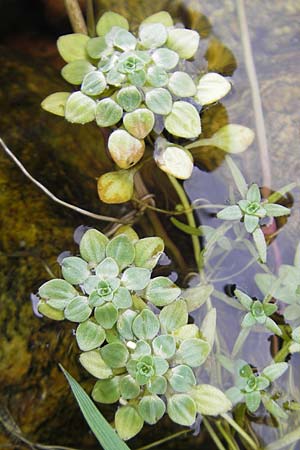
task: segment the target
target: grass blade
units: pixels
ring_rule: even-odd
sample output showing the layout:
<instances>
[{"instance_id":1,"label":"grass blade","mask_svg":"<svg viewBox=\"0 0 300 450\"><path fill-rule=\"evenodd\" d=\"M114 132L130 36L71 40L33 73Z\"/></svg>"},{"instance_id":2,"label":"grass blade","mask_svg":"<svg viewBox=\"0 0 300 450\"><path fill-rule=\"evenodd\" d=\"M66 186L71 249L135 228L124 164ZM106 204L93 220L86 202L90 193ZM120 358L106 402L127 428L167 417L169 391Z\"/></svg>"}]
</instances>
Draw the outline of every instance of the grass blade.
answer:
<instances>
[{"instance_id":1,"label":"grass blade","mask_svg":"<svg viewBox=\"0 0 300 450\"><path fill-rule=\"evenodd\" d=\"M100 412L87 394L74 378L64 369L62 365L59 365L65 376L77 401L80 408L86 421L102 447L105 450L130 450L128 446L120 439L113 428L109 424Z\"/></svg>"}]
</instances>

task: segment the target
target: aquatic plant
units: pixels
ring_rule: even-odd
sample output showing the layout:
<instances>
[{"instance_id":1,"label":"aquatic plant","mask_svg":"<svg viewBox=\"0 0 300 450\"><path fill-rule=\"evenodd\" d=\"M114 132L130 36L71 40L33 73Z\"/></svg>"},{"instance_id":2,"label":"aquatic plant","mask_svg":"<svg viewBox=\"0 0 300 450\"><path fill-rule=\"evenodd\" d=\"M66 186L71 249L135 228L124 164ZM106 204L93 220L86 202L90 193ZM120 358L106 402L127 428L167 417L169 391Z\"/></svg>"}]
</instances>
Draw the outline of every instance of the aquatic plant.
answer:
<instances>
[{"instance_id":1,"label":"aquatic plant","mask_svg":"<svg viewBox=\"0 0 300 450\"><path fill-rule=\"evenodd\" d=\"M120 170L103 175L98 179L98 191L101 200L108 203L121 203L129 200L133 193L133 176L140 166L136 164L143 158L146 146L145 140L150 134L155 142L154 160L162 170L180 179L186 179L190 177L193 167L193 158L191 153L184 147L160 137L165 129L174 138L195 139L201 134L201 124L200 113L203 106L211 104L223 98L231 89L231 83L220 74L213 72L195 75L187 62L197 54L200 36L197 31L175 26L169 13L163 11L146 18L140 25L137 35L130 32L127 19L117 13L110 11L103 14L98 21L96 27L97 37L90 38L83 34L77 33L61 36L57 42L58 51L67 64L61 71L63 78L81 89L72 93L64 92L53 93L42 102L42 107L47 111L63 117L71 123L84 124L95 120L99 127L114 127L108 139L108 150L112 159ZM224 129L224 137L220 134L214 138L222 145L228 137ZM245 133L244 139L249 140L248 128L239 126ZM127 177L123 169L128 169L137 166ZM250 130L250 142L254 135Z\"/></svg>"},{"instance_id":2,"label":"aquatic plant","mask_svg":"<svg viewBox=\"0 0 300 450\"><path fill-rule=\"evenodd\" d=\"M40 299L38 306L40 312L52 319L59 320L65 319L79 324L75 333L78 346L82 352L79 359L83 367L98 380L93 388L92 396L95 401L106 404L119 402L120 406L115 414L115 427L121 438L127 440L139 432L145 423L154 424L167 412L172 421L189 427L195 422L197 413L208 415L218 415L231 409L231 403L221 391L214 386L197 383L194 370L203 364L212 349L203 332L194 324L188 324L188 311L191 305L181 294L181 289L168 278L162 276L151 278L151 273L164 249L163 241L157 237L139 239L135 233L119 234L109 241L103 233L90 228L82 237L79 248L80 256L64 257L61 263L62 279L53 279L43 284L38 291ZM211 403L210 396L215 398Z\"/></svg>"}]
</instances>

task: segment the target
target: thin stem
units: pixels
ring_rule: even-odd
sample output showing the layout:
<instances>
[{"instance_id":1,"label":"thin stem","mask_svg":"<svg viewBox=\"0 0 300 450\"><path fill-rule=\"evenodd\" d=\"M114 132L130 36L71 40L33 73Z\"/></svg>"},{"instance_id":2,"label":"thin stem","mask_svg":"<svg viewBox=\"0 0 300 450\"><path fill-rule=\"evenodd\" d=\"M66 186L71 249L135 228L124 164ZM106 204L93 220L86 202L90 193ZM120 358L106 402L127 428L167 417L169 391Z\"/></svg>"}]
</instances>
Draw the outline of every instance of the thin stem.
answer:
<instances>
[{"instance_id":1,"label":"thin stem","mask_svg":"<svg viewBox=\"0 0 300 450\"><path fill-rule=\"evenodd\" d=\"M159 445L160 445L168 441L191 432L191 430L185 430L178 432L166 437L159 440L151 443L145 446L139 448L136 450L147 450Z\"/></svg>"},{"instance_id":2,"label":"thin stem","mask_svg":"<svg viewBox=\"0 0 300 450\"><path fill-rule=\"evenodd\" d=\"M73 30L76 33L88 34L87 29L87 27L81 9L79 5L78 0L64 0L65 7Z\"/></svg>"},{"instance_id":3,"label":"thin stem","mask_svg":"<svg viewBox=\"0 0 300 450\"><path fill-rule=\"evenodd\" d=\"M258 450L258 448L255 442L250 437L236 422L229 414L225 413L223 413L222 416L240 435L250 446L253 450Z\"/></svg>"},{"instance_id":4,"label":"thin stem","mask_svg":"<svg viewBox=\"0 0 300 450\"><path fill-rule=\"evenodd\" d=\"M210 138L204 138L206 139L201 139L194 142L190 144L183 146L187 149L191 149L196 148L202 146L209 146L214 145L211 140Z\"/></svg>"},{"instance_id":5,"label":"thin stem","mask_svg":"<svg viewBox=\"0 0 300 450\"><path fill-rule=\"evenodd\" d=\"M274 358L274 360L276 363L280 362L284 362L290 351L289 349L292 341L290 340L284 343L282 347L277 353Z\"/></svg>"},{"instance_id":6,"label":"thin stem","mask_svg":"<svg viewBox=\"0 0 300 450\"><path fill-rule=\"evenodd\" d=\"M212 439L215 443L218 449L221 450L226 450L226 449L217 435L207 419L204 416L203 418L203 422Z\"/></svg>"},{"instance_id":7,"label":"thin stem","mask_svg":"<svg viewBox=\"0 0 300 450\"><path fill-rule=\"evenodd\" d=\"M146 208L151 209L151 210L165 214L174 216L175 215L180 215L197 210L204 209L209 209L213 208L218 209L222 209L226 207L226 205L221 205L209 204L194 206L192 203L190 208L188 209L183 209L179 211L177 210L168 210L156 207L152 205L150 205L146 202L140 199L136 198L132 199Z\"/></svg>"},{"instance_id":8,"label":"thin stem","mask_svg":"<svg viewBox=\"0 0 300 450\"><path fill-rule=\"evenodd\" d=\"M170 175L167 175L170 181L176 191L179 198L185 210L190 210L190 204L183 188L176 178ZM200 273L202 271L201 256L201 250L199 238L195 235L191 235L192 242L194 253L195 260ZM196 222L194 217L193 212L186 212L185 214L187 219L188 225L196 229Z\"/></svg>"},{"instance_id":9,"label":"thin stem","mask_svg":"<svg viewBox=\"0 0 300 450\"><path fill-rule=\"evenodd\" d=\"M221 422L217 421L216 424L217 427L223 437L226 441L228 445L230 450L239 450L239 448L233 437L228 435Z\"/></svg>"},{"instance_id":10,"label":"thin stem","mask_svg":"<svg viewBox=\"0 0 300 450\"><path fill-rule=\"evenodd\" d=\"M254 60L246 15L245 9L244 0L236 0L238 16L240 25L241 38L244 54L246 68L251 89L252 101L255 119L256 129L259 147L260 159L262 170L262 175L263 186L270 187L271 185L271 172L270 163L264 118L261 98Z\"/></svg>"},{"instance_id":11,"label":"thin stem","mask_svg":"<svg viewBox=\"0 0 300 450\"><path fill-rule=\"evenodd\" d=\"M41 190L50 198L55 202L59 204L75 211L78 213L83 214L90 217L94 219L110 222L118 223L122 223L122 219L120 219L113 217L100 215L83 209L62 200L57 197L51 192L42 184L31 175L16 156L14 154L7 146L4 141L0 137L0 144L8 155L15 163L29 180L37 186Z\"/></svg>"},{"instance_id":12,"label":"thin stem","mask_svg":"<svg viewBox=\"0 0 300 450\"><path fill-rule=\"evenodd\" d=\"M248 336L250 332L250 328L242 328L236 340L232 351L231 358L234 359L236 359L235 358L242 347Z\"/></svg>"}]
</instances>

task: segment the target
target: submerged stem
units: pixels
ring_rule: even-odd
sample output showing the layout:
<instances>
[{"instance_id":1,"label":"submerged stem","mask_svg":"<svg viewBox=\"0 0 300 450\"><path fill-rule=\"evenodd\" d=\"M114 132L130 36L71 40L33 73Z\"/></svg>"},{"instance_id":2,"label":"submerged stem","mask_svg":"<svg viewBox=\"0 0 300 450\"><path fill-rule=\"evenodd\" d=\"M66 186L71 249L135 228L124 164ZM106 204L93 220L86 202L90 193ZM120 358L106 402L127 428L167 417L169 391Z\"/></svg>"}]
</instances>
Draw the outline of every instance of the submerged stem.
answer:
<instances>
[{"instance_id":1,"label":"submerged stem","mask_svg":"<svg viewBox=\"0 0 300 450\"><path fill-rule=\"evenodd\" d=\"M253 450L258 450L258 448L256 444L252 439L237 423L229 414L225 413L223 413L222 416L231 426L233 428L237 431L240 435L250 446Z\"/></svg>"},{"instance_id":2,"label":"submerged stem","mask_svg":"<svg viewBox=\"0 0 300 450\"><path fill-rule=\"evenodd\" d=\"M186 194L183 188L174 176L168 175L170 181L176 191L179 198L183 206L186 211L185 213L187 220L189 226L196 228L196 222L192 211L188 211L191 207ZM201 250L199 238L195 235L191 235L192 242L194 253L195 260L200 273L202 271L201 256Z\"/></svg>"}]
</instances>

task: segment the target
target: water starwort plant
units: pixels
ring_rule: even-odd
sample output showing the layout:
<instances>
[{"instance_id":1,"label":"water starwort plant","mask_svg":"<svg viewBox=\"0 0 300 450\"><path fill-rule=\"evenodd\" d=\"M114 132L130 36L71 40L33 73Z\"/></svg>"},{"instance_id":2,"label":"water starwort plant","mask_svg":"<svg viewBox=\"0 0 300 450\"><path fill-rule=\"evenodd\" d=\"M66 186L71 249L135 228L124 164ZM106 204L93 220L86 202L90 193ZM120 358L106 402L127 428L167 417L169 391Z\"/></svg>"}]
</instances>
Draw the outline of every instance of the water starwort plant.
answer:
<instances>
[{"instance_id":1,"label":"water starwort plant","mask_svg":"<svg viewBox=\"0 0 300 450\"><path fill-rule=\"evenodd\" d=\"M162 276L151 278L151 273L164 249L163 241L157 237L130 240L127 234L119 234L109 241L105 235L94 229L89 229L82 237L79 248L80 256L67 256L61 262L62 278L50 280L40 287L38 293L40 300L38 307L40 312L52 319L59 320L65 319L79 324L76 330L76 340L81 353L79 359L83 367L98 380L92 392L93 400L107 404L120 402L115 417L115 427L120 437L125 440L132 438L142 429L144 422L154 425L166 412L172 421L181 425L190 426L195 422L197 414L214 415L224 413L231 408L231 403L219 389L207 384L198 384L194 371L204 363L212 347L196 324L188 324L188 302L181 294L181 289L168 278ZM214 402L208 401L210 395L214 395Z\"/></svg>"},{"instance_id":2,"label":"water starwort plant","mask_svg":"<svg viewBox=\"0 0 300 450\"><path fill-rule=\"evenodd\" d=\"M147 18L141 23L137 35L130 32L127 19L114 12L106 12L100 17L96 27L97 37L90 38L85 35L78 33L61 36L57 42L59 53L67 64L61 72L64 79L80 89L72 93L58 92L50 95L42 103L42 107L49 112L63 117L71 123L84 124L95 120L99 127L115 127L108 139L108 149L111 157L119 169L129 169L137 164L145 153L145 140L151 133L155 141L166 130L171 136L189 139L197 138L201 133L201 122L199 114L202 107L218 101L230 91L231 83L219 73L208 73L199 75L189 74L189 66L185 63L195 56L198 50L200 36L196 31L176 26L168 13L163 11ZM193 158L188 150L162 138L157 144L154 159L161 169L181 179L189 178L193 168ZM115 203L127 201L132 197L132 180L121 171L117 175L107 174L104 180L100 177L98 187L100 198L106 202L112 202L106 191L123 176L129 190L121 197L113 198Z\"/></svg>"}]
</instances>

